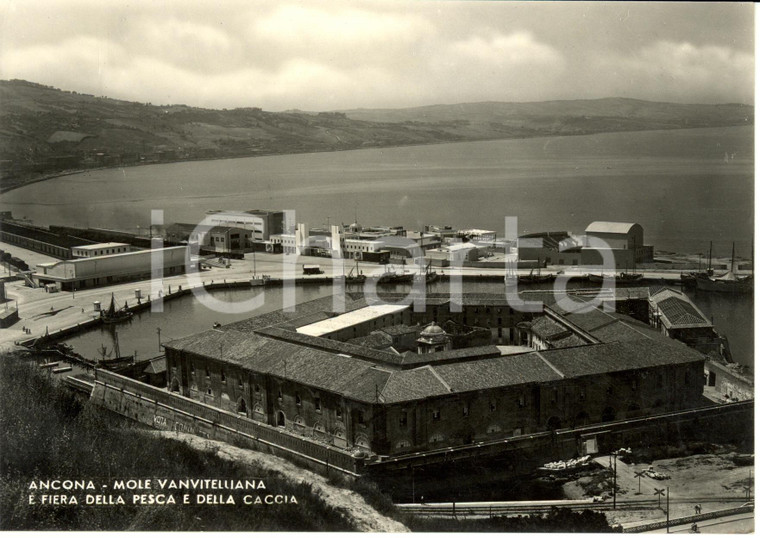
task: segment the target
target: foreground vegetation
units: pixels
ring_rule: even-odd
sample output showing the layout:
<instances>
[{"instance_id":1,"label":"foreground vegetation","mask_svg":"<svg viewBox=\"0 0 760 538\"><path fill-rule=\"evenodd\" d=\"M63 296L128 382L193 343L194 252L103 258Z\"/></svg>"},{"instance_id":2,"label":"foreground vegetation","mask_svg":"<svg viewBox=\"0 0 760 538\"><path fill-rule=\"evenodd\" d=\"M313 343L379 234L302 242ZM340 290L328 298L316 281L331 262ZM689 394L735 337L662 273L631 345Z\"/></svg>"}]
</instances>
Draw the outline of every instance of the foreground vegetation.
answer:
<instances>
[{"instance_id":1,"label":"foreground vegetation","mask_svg":"<svg viewBox=\"0 0 760 538\"><path fill-rule=\"evenodd\" d=\"M133 423L95 407L86 400L57 385L34 365L17 355L0 356L0 495L0 530L111 530L196 531L206 530L331 531L353 531L343 513L326 504L308 484L292 482L275 473L223 461L212 453L199 452L178 441L147 436ZM269 493L281 493L295 496L299 504L245 506L241 505L157 505L79 506L28 504L29 484L34 480L67 479L100 479L105 481L147 477L263 479Z\"/></svg>"},{"instance_id":2,"label":"foreground vegetation","mask_svg":"<svg viewBox=\"0 0 760 538\"><path fill-rule=\"evenodd\" d=\"M195 450L183 442L147 435L141 426L93 405L87 400L58 385L23 353L0 356L0 516L0 530L49 530L256 531L354 531L345 514L324 502L308 484L292 482L276 472L222 460L212 452ZM150 478L262 478L270 491L295 496L299 503L252 507L239 505L203 505L135 506L130 503L115 506L59 505L29 504L30 483L35 480L80 479L110 482L115 479ZM560 508L546 515L481 519L419 518L401 513L374 482L363 480L350 484L334 478L333 484L353 489L381 514L400 521L415 532L614 532L602 514L589 511L579 513Z\"/></svg>"}]
</instances>

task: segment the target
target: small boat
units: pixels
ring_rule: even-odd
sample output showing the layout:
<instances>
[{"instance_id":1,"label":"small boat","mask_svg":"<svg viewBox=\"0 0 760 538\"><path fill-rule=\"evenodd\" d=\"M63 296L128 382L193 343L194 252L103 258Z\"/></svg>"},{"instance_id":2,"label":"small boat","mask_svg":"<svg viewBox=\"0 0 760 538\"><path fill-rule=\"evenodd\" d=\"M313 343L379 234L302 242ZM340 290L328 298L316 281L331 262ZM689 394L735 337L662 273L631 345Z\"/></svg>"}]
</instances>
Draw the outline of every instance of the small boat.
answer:
<instances>
[{"instance_id":1,"label":"small boat","mask_svg":"<svg viewBox=\"0 0 760 538\"><path fill-rule=\"evenodd\" d=\"M607 280L611 278L616 278L612 275L598 274L589 273L588 276L588 280L593 283L604 283L606 279Z\"/></svg>"},{"instance_id":2,"label":"small boat","mask_svg":"<svg viewBox=\"0 0 760 538\"><path fill-rule=\"evenodd\" d=\"M624 282L629 282L641 280L643 278L643 274L637 273L632 273L622 272L616 277L617 281Z\"/></svg>"},{"instance_id":3,"label":"small boat","mask_svg":"<svg viewBox=\"0 0 760 538\"><path fill-rule=\"evenodd\" d=\"M539 266L537 273L535 275L532 268L528 275L521 275L517 277L519 283L528 284L533 284L546 282L550 282L554 280L554 275L541 275L541 271Z\"/></svg>"},{"instance_id":4,"label":"small boat","mask_svg":"<svg viewBox=\"0 0 760 538\"><path fill-rule=\"evenodd\" d=\"M405 283L412 282L414 277L414 273L404 273L386 272L379 277L378 282L380 284L390 284Z\"/></svg>"},{"instance_id":5,"label":"small boat","mask_svg":"<svg viewBox=\"0 0 760 538\"><path fill-rule=\"evenodd\" d=\"M436 282L439 278L438 272L430 270L431 262L429 262L423 272L416 273L413 278L415 282L420 281L424 281L427 285Z\"/></svg>"},{"instance_id":6,"label":"small boat","mask_svg":"<svg viewBox=\"0 0 760 538\"><path fill-rule=\"evenodd\" d=\"M519 283L528 284L534 284L539 283L550 282L554 280L554 275L536 275L532 274L526 275L521 275L517 277Z\"/></svg>"},{"instance_id":7,"label":"small boat","mask_svg":"<svg viewBox=\"0 0 760 538\"><path fill-rule=\"evenodd\" d=\"M697 274L695 277L697 290L702 291L739 294L753 293L753 276L739 276L734 272L735 264L735 248L732 244L732 255L730 269L722 275L716 276L705 274Z\"/></svg>"},{"instance_id":8,"label":"small boat","mask_svg":"<svg viewBox=\"0 0 760 538\"><path fill-rule=\"evenodd\" d=\"M377 278L377 284L389 284L408 283L413 281L414 277L414 273L398 273L392 270L387 270Z\"/></svg>"},{"instance_id":9,"label":"small boat","mask_svg":"<svg viewBox=\"0 0 760 538\"><path fill-rule=\"evenodd\" d=\"M359 270L358 260L356 260L356 267L351 269L345 277L345 283L362 283L366 280L366 276Z\"/></svg>"},{"instance_id":10,"label":"small boat","mask_svg":"<svg viewBox=\"0 0 760 538\"><path fill-rule=\"evenodd\" d=\"M107 311L101 311L101 318L103 322L108 324L122 322L130 319L133 317L133 313L128 310L126 305L120 309L116 309L114 295L112 294L110 305Z\"/></svg>"}]
</instances>

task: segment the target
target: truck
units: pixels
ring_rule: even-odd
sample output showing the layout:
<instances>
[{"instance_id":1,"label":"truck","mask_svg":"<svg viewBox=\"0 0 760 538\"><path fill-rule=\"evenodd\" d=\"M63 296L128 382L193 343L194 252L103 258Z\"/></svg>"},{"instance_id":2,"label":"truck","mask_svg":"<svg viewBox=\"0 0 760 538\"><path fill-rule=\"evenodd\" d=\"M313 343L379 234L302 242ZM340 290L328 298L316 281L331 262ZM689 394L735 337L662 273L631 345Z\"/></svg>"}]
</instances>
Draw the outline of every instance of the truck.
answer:
<instances>
[{"instance_id":1,"label":"truck","mask_svg":"<svg viewBox=\"0 0 760 538\"><path fill-rule=\"evenodd\" d=\"M324 272L319 265L308 265L304 264L303 267L303 273L304 275L308 275L323 274Z\"/></svg>"}]
</instances>

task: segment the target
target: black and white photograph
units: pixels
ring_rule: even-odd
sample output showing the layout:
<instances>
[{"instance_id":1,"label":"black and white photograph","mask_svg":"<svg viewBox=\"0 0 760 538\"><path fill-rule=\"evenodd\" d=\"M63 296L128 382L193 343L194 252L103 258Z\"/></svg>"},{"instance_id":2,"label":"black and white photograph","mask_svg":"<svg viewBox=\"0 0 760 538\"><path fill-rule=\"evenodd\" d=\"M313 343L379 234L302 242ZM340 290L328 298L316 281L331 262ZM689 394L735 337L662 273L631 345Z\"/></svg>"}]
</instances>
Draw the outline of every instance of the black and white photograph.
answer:
<instances>
[{"instance_id":1,"label":"black and white photograph","mask_svg":"<svg viewBox=\"0 0 760 538\"><path fill-rule=\"evenodd\" d=\"M373 0L1 0L0 5L0 531L584 533L754 534L755 4L748 2Z\"/></svg>"}]
</instances>

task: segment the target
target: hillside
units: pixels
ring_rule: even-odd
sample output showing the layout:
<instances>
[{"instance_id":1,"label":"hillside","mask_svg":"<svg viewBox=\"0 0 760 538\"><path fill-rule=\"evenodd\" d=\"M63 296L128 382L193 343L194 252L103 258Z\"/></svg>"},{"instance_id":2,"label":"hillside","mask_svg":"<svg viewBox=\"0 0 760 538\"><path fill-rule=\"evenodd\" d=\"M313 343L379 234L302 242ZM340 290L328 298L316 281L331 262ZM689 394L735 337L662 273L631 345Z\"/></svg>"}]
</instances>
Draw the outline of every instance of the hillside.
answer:
<instances>
[{"instance_id":1,"label":"hillside","mask_svg":"<svg viewBox=\"0 0 760 538\"><path fill-rule=\"evenodd\" d=\"M2 191L67 171L101 167L187 160L339 150L474 140L581 134L616 131L662 129L752 124L754 107L745 105L683 105L619 99L533 103L478 103L454 105L436 105L416 108L313 113L299 111L269 112L256 108L212 110L177 104L165 105L131 102L65 91L25 81L0 81L0 178Z\"/></svg>"}]
</instances>

